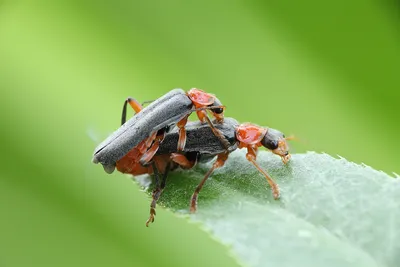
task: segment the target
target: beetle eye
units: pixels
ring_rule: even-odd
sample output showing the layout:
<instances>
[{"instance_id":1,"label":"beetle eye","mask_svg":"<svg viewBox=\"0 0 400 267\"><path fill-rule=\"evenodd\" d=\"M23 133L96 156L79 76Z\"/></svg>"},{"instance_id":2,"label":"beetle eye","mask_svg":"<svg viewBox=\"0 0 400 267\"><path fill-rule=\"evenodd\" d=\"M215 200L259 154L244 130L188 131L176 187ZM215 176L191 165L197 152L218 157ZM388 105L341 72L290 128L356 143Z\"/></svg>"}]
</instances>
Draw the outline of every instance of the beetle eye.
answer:
<instances>
[{"instance_id":1,"label":"beetle eye","mask_svg":"<svg viewBox=\"0 0 400 267\"><path fill-rule=\"evenodd\" d=\"M268 149L273 150L277 148L278 148L278 141L276 140L269 140L265 138L263 138L261 142L263 146L267 148Z\"/></svg>"},{"instance_id":2,"label":"beetle eye","mask_svg":"<svg viewBox=\"0 0 400 267\"><path fill-rule=\"evenodd\" d=\"M210 110L213 110L211 111L217 114L219 114L223 113L224 109L222 108L214 108Z\"/></svg>"}]
</instances>

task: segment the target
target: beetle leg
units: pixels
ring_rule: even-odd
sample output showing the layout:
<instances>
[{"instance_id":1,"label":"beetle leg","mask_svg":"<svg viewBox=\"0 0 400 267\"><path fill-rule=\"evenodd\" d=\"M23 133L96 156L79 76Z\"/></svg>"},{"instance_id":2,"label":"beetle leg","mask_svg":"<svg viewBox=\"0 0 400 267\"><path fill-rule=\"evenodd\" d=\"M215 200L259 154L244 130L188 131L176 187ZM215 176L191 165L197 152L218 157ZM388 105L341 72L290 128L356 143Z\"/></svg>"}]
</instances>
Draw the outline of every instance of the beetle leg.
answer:
<instances>
[{"instance_id":1,"label":"beetle leg","mask_svg":"<svg viewBox=\"0 0 400 267\"><path fill-rule=\"evenodd\" d=\"M177 150L179 151L183 151L184 148L186 143L186 133L185 126L188 120L189 115L187 115L177 123L177 127L179 128L179 136Z\"/></svg>"},{"instance_id":2,"label":"beetle leg","mask_svg":"<svg viewBox=\"0 0 400 267\"><path fill-rule=\"evenodd\" d=\"M171 153L171 157L170 155L171 160L178 164L183 168L185 169L189 169L193 167L196 163L196 161L190 161L185 155L176 153Z\"/></svg>"},{"instance_id":3,"label":"beetle leg","mask_svg":"<svg viewBox=\"0 0 400 267\"><path fill-rule=\"evenodd\" d=\"M209 118L207 117L209 116L204 116L205 119L209 125L214 135L219 138L220 141L224 148L227 150L229 149L230 145L229 141L228 141L220 130L216 128Z\"/></svg>"},{"instance_id":4,"label":"beetle leg","mask_svg":"<svg viewBox=\"0 0 400 267\"><path fill-rule=\"evenodd\" d=\"M158 191L159 187L159 174L158 169L156 166L155 161L154 163L153 161L152 166L155 182L155 189L153 190L152 197L152 201L150 205L150 215L147 221L146 222L146 226L147 228L150 222L152 223L154 222L154 218L156 214L155 209L156 204L154 203L153 205L154 200L156 196L156 192Z\"/></svg>"},{"instance_id":5,"label":"beetle leg","mask_svg":"<svg viewBox=\"0 0 400 267\"><path fill-rule=\"evenodd\" d=\"M141 104L136 100L133 98L130 97L126 99L124 103L122 112L121 125L123 125L126 121L126 116L127 104L129 103L132 108L133 108L136 113L139 113L143 108Z\"/></svg>"},{"instance_id":6,"label":"beetle leg","mask_svg":"<svg viewBox=\"0 0 400 267\"><path fill-rule=\"evenodd\" d=\"M201 122L203 123L207 122L215 136L218 137L221 143L226 150L228 150L230 146L230 145L229 141L228 141L220 130L216 128L209 118L206 111L208 109L215 108L215 106L213 106L211 107L197 108L196 111L198 117ZM225 106L220 106L223 107Z\"/></svg>"},{"instance_id":7,"label":"beetle leg","mask_svg":"<svg viewBox=\"0 0 400 267\"><path fill-rule=\"evenodd\" d=\"M156 215L156 206L157 202L161 195L165 187L166 183L166 181L170 167L170 163L167 164L165 169L164 172L162 180L160 186L158 178L159 174L159 173L155 163L154 164L154 161L152 165L156 183L156 187L153 191L152 196L152 201L150 205L150 215L147 221L146 220L146 225L148 228L149 224L149 223L153 223Z\"/></svg>"},{"instance_id":8,"label":"beetle leg","mask_svg":"<svg viewBox=\"0 0 400 267\"><path fill-rule=\"evenodd\" d=\"M205 123L206 121L205 122L205 117L209 117L207 115L206 109L200 108L201 109L196 109L196 112L197 116L201 122L201 123Z\"/></svg>"},{"instance_id":9,"label":"beetle leg","mask_svg":"<svg viewBox=\"0 0 400 267\"><path fill-rule=\"evenodd\" d=\"M280 193L279 188L278 186L268 174L267 172L262 169L260 165L256 162L256 158L257 148L249 145L248 147L247 145L247 151L248 151L246 155L247 160L248 160L257 168L259 172L263 174L267 180L267 181L271 187L273 195L274 198L277 199L280 197Z\"/></svg>"},{"instance_id":10,"label":"beetle leg","mask_svg":"<svg viewBox=\"0 0 400 267\"><path fill-rule=\"evenodd\" d=\"M156 137L153 143L149 149L143 154L139 161L142 165L146 165L147 163L151 161L151 160L159 149L159 146L162 140L164 139L165 133L162 134L157 136Z\"/></svg>"},{"instance_id":11,"label":"beetle leg","mask_svg":"<svg viewBox=\"0 0 400 267\"><path fill-rule=\"evenodd\" d=\"M146 150L150 148L157 137L157 133L159 132L155 131L151 133L149 137L145 140L145 148ZM142 151L143 153L146 151Z\"/></svg>"},{"instance_id":12,"label":"beetle leg","mask_svg":"<svg viewBox=\"0 0 400 267\"><path fill-rule=\"evenodd\" d=\"M191 198L190 205L190 211L191 213L195 213L197 209L197 203L198 195L206 181L211 175L214 171L216 169L223 166L228 157L229 153L228 152L224 152L219 154L218 153L217 159L214 163L213 165L208 172L207 172L202 180L196 188Z\"/></svg>"}]
</instances>

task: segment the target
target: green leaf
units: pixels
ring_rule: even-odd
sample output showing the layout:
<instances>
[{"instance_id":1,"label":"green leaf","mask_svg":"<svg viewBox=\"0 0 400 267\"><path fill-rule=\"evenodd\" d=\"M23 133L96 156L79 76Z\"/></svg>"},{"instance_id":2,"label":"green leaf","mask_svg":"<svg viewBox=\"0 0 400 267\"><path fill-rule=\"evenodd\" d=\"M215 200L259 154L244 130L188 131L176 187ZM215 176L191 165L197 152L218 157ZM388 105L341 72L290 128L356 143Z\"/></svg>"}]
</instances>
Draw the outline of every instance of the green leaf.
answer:
<instances>
[{"instance_id":1,"label":"green leaf","mask_svg":"<svg viewBox=\"0 0 400 267\"><path fill-rule=\"evenodd\" d=\"M202 164L192 170L175 172L168 177L167 186L163 193L159 204L171 209L177 214L186 216L206 229L215 237L229 246L239 261L249 266L309 266L400 266L400 198L400 181L364 165L359 165L349 162L343 158L336 159L328 155L311 152L304 154L294 154L289 164L283 165L278 157L263 151L258 154L258 162L264 167L280 186L281 192L281 200L274 200L266 180L245 158L244 150L232 153L225 166L217 171L207 182L200 194L197 214L188 215L189 200L194 189L212 163ZM145 186L149 184L149 176L138 178L139 183Z\"/></svg>"}]
</instances>

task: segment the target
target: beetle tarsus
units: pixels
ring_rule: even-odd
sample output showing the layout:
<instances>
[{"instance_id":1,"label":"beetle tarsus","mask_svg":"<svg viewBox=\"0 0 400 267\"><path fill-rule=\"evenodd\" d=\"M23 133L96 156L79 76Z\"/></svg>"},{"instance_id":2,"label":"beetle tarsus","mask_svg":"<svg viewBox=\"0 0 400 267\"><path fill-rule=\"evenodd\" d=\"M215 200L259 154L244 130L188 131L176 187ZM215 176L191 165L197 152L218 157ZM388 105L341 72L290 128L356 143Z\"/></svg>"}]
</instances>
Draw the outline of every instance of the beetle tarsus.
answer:
<instances>
[{"instance_id":1,"label":"beetle tarsus","mask_svg":"<svg viewBox=\"0 0 400 267\"><path fill-rule=\"evenodd\" d=\"M156 213L154 208L150 208L150 215L147 221L146 222L146 227L149 227L149 224L154 222Z\"/></svg>"}]
</instances>

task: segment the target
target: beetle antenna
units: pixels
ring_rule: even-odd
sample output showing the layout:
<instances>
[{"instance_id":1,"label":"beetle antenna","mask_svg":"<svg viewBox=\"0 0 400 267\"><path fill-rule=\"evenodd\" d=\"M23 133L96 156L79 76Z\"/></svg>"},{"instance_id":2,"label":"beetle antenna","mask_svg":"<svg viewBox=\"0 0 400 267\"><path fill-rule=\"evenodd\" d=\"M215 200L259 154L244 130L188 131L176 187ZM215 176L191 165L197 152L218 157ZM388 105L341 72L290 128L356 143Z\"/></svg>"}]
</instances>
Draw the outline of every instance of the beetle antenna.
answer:
<instances>
[{"instance_id":1,"label":"beetle antenna","mask_svg":"<svg viewBox=\"0 0 400 267\"><path fill-rule=\"evenodd\" d=\"M284 138L285 140L290 141L292 140L299 141L299 139L293 135L291 135L289 136Z\"/></svg>"},{"instance_id":2,"label":"beetle antenna","mask_svg":"<svg viewBox=\"0 0 400 267\"><path fill-rule=\"evenodd\" d=\"M144 106L151 103L155 101L156 100L147 100L149 101L145 101L141 103L142 105L143 106Z\"/></svg>"},{"instance_id":3,"label":"beetle antenna","mask_svg":"<svg viewBox=\"0 0 400 267\"><path fill-rule=\"evenodd\" d=\"M291 135L285 138L284 139L288 141L293 141L291 140L301 143L303 145L307 146L309 145L308 142L303 139L300 138L294 135Z\"/></svg>"}]
</instances>

